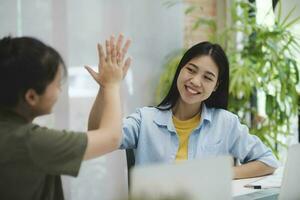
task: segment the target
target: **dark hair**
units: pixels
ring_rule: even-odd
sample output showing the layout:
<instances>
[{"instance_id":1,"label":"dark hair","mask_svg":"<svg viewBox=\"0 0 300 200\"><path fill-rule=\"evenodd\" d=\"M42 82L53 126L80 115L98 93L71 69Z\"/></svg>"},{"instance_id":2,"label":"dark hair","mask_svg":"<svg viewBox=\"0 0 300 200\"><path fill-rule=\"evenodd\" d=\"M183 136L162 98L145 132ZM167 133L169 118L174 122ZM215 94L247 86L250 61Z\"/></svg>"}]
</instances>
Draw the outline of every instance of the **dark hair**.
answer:
<instances>
[{"instance_id":1,"label":"dark hair","mask_svg":"<svg viewBox=\"0 0 300 200\"><path fill-rule=\"evenodd\" d=\"M16 38L10 37L5 37L0 40L0 107L6 107L11 108L15 107L25 94L28 89L34 89L39 94L43 94L48 84L53 81L58 70L60 64L63 66L64 74L66 74L66 70L63 59L55 49L34 38L28 37L14 37Z\"/></svg>"},{"instance_id":2,"label":"dark hair","mask_svg":"<svg viewBox=\"0 0 300 200\"><path fill-rule=\"evenodd\" d=\"M229 63L226 55L221 46L217 44L213 44L209 42L202 42L193 46L185 52L178 66L172 83L169 91L167 95L157 107L158 109L163 110L168 110L174 107L179 97L179 92L177 86L177 81L179 74L181 70L191 59L205 55L209 55L217 66L219 71L218 82L219 84L216 91L212 93L210 97L204 101L205 105L208 107L227 109L228 101L229 79Z\"/></svg>"}]
</instances>

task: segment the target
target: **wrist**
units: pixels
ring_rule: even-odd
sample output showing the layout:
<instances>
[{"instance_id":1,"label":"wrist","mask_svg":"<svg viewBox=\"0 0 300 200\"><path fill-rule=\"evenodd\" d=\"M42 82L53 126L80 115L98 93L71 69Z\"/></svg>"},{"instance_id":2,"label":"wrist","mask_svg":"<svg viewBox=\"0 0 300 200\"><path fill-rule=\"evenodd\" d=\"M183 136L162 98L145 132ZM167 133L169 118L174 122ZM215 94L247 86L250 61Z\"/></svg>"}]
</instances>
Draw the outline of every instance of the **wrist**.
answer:
<instances>
[{"instance_id":1,"label":"wrist","mask_svg":"<svg viewBox=\"0 0 300 200\"><path fill-rule=\"evenodd\" d=\"M106 84L101 86L101 88L103 91L107 91L120 90L121 84L119 83L115 83L113 84Z\"/></svg>"}]
</instances>

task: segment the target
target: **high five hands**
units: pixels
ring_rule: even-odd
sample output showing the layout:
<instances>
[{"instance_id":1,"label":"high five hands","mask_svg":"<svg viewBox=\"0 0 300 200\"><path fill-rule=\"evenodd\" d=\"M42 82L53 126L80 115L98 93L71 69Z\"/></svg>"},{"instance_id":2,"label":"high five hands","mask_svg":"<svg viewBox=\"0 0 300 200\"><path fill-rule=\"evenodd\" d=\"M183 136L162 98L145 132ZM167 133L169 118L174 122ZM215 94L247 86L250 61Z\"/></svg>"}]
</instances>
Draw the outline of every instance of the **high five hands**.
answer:
<instances>
[{"instance_id":1,"label":"high five hands","mask_svg":"<svg viewBox=\"0 0 300 200\"><path fill-rule=\"evenodd\" d=\"M114 85L119 84L124 77L125 77L131 62L130 57L125 60L126 54L131 42L128 38L123 46L123 42L124 36L120 33L116 42L114 36L111 36L110 39L105 41L105 48L106 52L104 54L104 50L101 44L97 44L98 55L99 59L98 69L98 73L94 71L90 66L84 66L97 83L101 85L101 87L108 87Z\"/></svg>"}]
</instances>

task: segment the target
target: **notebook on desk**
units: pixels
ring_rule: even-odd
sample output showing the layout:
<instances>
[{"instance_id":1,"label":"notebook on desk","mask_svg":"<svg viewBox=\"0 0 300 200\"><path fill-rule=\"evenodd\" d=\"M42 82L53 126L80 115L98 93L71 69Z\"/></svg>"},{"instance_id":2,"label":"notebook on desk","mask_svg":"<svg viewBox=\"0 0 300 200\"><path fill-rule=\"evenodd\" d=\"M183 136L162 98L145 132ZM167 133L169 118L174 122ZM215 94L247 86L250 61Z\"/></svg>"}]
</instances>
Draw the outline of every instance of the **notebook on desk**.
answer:
<instances>
[{"instance_id":1,"label":"notebook on desk","mask_svg":"<svg viewBox=\"0 0 300 200\"><path fill-rule=\"evenodd\" d=\"M131 173L131 195L135 197L147 197L150 199L159 199L177 197L187 200L195 200L218 199L227 200L231 199L231 183L233 174L232 167L232 159L229 157L219 157L207 159L188 161L176 164L161 164L149 166L139 166L134 168Z\"/></svg>"},{"instance_id":2,"label":"notebook on desk","mask_svg":"<svg viewBox=\"0 0 300 200\"><path fill-rule=\"evenodd\" d=\"M267 189L263 189L256 192L243 195L235 197L234 200L251 200L255 199L266 200L271 200L275 199L284 200L299 200L300 198L300 191L299 187L300 183L300 144L296 144L296 145L291 146L288 151L288 154L287 161L284 168L282 183L280 188L275 188L277 187Z\"/></svg>"},{"instance_id":3,"label":"notebook on desk","mask_svg":"<svg viewBox=\"0 0 300 200\"><path fill-rule=\"evenodd\" d=\"M277 169L273 175L261 177L261 178L246 185L244 187L256 189L263 189L276 188L280 188L282 184L283 170L285 168L281 167Z\"/></svg>"}]
</instances>

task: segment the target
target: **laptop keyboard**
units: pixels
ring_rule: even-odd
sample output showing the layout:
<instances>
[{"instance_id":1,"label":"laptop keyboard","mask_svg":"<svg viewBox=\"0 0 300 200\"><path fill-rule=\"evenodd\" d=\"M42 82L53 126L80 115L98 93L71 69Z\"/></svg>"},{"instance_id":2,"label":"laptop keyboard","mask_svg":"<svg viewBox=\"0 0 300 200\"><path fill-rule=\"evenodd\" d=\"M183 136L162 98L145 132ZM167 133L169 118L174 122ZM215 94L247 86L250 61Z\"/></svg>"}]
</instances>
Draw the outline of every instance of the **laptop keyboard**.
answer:
<instances>
[{"instance_id":1,"label":"laptop keyboard","mask_svg":"<svg viewBox=\"0 0 300 200\"><path fill-rule=\"evenodd\" d=\"M280 188L269 188L271 189L267 189L259 190L256 192L246 194L234 197L233 196L233 200L278 200Z\"/></svg>"}]
</instances>

